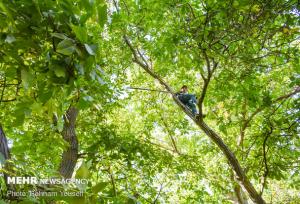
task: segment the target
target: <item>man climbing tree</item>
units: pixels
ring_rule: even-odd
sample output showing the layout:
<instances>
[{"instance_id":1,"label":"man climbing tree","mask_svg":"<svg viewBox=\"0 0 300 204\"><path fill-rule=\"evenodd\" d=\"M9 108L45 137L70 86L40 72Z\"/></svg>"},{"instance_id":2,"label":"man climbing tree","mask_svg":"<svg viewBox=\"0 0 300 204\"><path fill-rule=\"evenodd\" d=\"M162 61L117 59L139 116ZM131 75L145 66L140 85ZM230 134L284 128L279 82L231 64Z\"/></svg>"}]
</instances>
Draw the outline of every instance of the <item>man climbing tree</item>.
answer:
<instances>
[{"instance_id":1,"label":"man climbing tree","mask_svg":"<svg viewBox=\"0 0 300 204\"><path fill-rule=\"evenodd\" d=\"M188 87L185 85L184 85L180 88L182 89L178 92L176 94L181 102L192 111L193 115L196 116L197 114L197 112L196 105L195 105L197 102L196 96L193 94L189 94L188 91Z\"/></svg>"}]
</instances>

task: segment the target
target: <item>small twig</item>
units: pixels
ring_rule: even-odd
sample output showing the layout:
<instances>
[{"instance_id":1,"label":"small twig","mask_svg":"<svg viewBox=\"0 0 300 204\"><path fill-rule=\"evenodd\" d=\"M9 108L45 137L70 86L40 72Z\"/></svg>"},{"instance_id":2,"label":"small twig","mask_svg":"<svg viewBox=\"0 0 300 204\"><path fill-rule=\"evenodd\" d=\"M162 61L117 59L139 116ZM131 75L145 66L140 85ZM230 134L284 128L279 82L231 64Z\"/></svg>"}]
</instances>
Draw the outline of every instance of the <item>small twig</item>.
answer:
<instances>
[{"instance_id":1,"label":"small twig","mask_svg":"<svg viewBox=\"0 0 300 204\"><path fill-rule=\"evenodd\" d=\"M148 91L161 92L166 93L170 93L170 92L162 90L158 90L145 88L133 87L127 87L127 89L131 89L140 90Z\"/></svg>"},{"instance_id":2,"label":"small twig","mask_svg":"<svg viewBox=\"0 0 300 204\"><path fill-rule=\"evenodd\" d=\"M271 128L269 132L267 134L264 140L263 145L263 158L265 169L264 176L263 174L263 179L262 188L260 194L262 196L264 189L266 185L267 178L269 171L268 165L267 162L267 154L266 149L267 141L270 135L271 135L273 131L273 127L271 124L270 128Z\"/></svg>"},{"instance_id":3,"label":"small twig","mask_svg":"<svg viewBox=\"0 0 300 204\"><path fill-rule=\"evenodd\" d=\"M206 81L207 80L205 76L204 76L202 72L200 72L200 74L203 80Z\"/></svg>"},{"instance_id":4,"label":"small twig","mask_svg":"<svg viewBox=\"0 0 300 204\"><path fill-rule=\"evenodd\" d=\"M165 121L162 115L161 118L161 119L165 127L165 128L167 131L171 140L172 144L173 147L175 152L180 155L181 154L178 149L176 143L176 142L173 136L171 135L173 134Z\"/></svg>"},{"instance_id":5,"label":"small twig","mask_svg":"<svg viewBox=\"0 0 300 204\"><path fill-rule=\"evenodd\" d=\"M160 186L160 189L156 196L155 200L151 203L155 204L156 203L162 191L163 187L162 183Z\"/></svg>"},{"instance_id":6,"label":"small twig","mask_svg":"<svg viewBox=\"0 0 300 204\"><path fill-rule=\"evenodd\" d=\"M113 3L117 11L118 14L120 11L116 1L114 0L113 1Z\"/></svg>"},{"instance_id":7,"label":"small twig","mask_svg":"<svg viewBox=\"0 0 300 204\"><path fill-rule=\"evenodd\" d=\"M16 101L16 98L11 99L1 100L0 102L9 102Z\"/></svg>"},{"instance_id":8,"label":"small twig","mask_svg":"<svg viewBox=\"0 0 300 204\"><path fill-rule=\"evenodd\" d=\"M189 7L191 11L192 15L194 19L196 18L193 8L190 4L191 3L187 3L187 4Z\"/></svg>"},{"instance_id":9,"label":"small twig","mask_svg":"<svg viewBox=\"0 0 300 204\"><path fill-rule=\"evenodd\" d=\"M111 166L109 166L108 171L111 181L113 188L114 197L115 196L117 196L117 193L115 184L115 180L113 175L111 171Z\"/></svg>"},{"instance_id":10,"label":"small twig","mask_svg":"<svg viewBox=\"0 0 300 204\"><path fill-rule=\"evenodd\" d=\"M297 86L294 91L288 94L278 97L274 102L277 102L284 99L287 99L300 92L300 86Z\"/></svg>"},{"instance_id":11,"label":"small twig","mask_svg":"<svg viewBox=\"0 0 300 204\"><path fill-rule=\"evenodd\" d=\"M128 17L130 14L129 8L128 7L125 1L123 0L121 0L124 5L127 12ZM116 7L116 4L115 5Z\"/></svg>"}]
</instances>

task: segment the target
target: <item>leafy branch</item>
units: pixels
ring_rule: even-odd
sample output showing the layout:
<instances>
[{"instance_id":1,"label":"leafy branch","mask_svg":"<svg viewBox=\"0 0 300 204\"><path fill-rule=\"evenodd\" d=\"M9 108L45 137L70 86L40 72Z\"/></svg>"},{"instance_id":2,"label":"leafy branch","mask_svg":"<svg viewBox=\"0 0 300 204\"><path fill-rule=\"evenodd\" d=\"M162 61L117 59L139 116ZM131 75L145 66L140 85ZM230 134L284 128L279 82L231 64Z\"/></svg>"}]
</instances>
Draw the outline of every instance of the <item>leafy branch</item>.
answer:
<instances>
[{"instance_id":1,"label":"leafy branch","mask_svg":"<svg viewBox=\"0 0 300 204\"><path fill-rule=\"evenodd\" d=\"M240 145L242 146L244 138L245 131L254 117L264 110L266 107L267 106L262 106L258 108L248 117L249 118L244 120L241 130L240 141ZM298 93L300 93L300 86L297 86L294 91L291 92L287 94L281 96L272 101L271 104L275 104L283 100L284 101L290 98Z\"/></svg>"}]
</instances>

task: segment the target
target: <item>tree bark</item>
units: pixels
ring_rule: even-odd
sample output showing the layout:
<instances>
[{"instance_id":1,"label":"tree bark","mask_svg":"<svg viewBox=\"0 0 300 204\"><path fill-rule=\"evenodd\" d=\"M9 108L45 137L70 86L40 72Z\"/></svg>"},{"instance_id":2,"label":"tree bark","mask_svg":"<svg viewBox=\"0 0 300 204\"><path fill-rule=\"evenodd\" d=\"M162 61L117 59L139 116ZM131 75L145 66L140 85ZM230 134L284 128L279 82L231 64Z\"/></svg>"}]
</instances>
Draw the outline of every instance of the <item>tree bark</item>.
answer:
<instances>
[{"instance_id":1,"label":"tree bark","mask_svg":"<svg viewBox=\"0 0 300 204\"><path fill-rule=\"evenodd\" d=\"M1 124L0 125L0 153L2 157L3 157L5 162L4 165L4 169L7 169L5 170L10 171L10 166L6 161L11 159L10 151L8 145L7 139ZM7 180L8 175L9 174L5 173L3 174L5 183L8 189L13 189L13 187L12 185L8 185Z\"/></svg>"},{"instance_id":2,"label":"tree bark","mask_svg":"<svg viewBox=\"0 0 300 204\"><path fill-rule=\"evenodd\" d=\"M62 160L60 164L59 171L61 175L65 178L71 178L78 159L78 140L76 135L75 128L76 119L78 114L78 110L74 107L70 107L64 116L64 125L62 133L63 138L69 145L69 147L63 152L62 156Z\"/></svg>"},{"instance_id":3,"label":"tree bark","mask_svg":"<svg viewBox=\"0 0 300 204\"><path fill-rule=\"evenodd\" d=\"M2 127L0 123L0 152L3 156L5 160L11 159L10 158L10 152L8 146L7 139L4 132Z\"/></svg>"}]
</instances>

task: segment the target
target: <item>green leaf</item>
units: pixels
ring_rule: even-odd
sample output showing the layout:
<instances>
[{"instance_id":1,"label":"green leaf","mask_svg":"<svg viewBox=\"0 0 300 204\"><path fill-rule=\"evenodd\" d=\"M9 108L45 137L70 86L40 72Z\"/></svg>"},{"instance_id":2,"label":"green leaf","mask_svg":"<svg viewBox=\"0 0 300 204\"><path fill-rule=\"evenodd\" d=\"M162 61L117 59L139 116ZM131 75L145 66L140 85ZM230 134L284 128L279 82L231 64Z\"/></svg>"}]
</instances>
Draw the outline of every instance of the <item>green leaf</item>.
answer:
<instances>
[{"instance_id":1,"label":"green leaf","mask_svg":"<svg viewBox=\"0 0 300 204\"><path fill-rule=\"evenodd\" d=\"M97 53L95 53L97 49L97 46L96 45L92 45L84 44L85 47L87 51L90 55L94 55Z\"/></svg>"},{"instance_id":2,"label":"green leaf","mask_svg":"<svg viewBox=\"0 0 300 204\"><path fill-rule=\"evenodd\" d=\"M106 1L100 0L99 4L97 8L98 16L98 20L101 27L102 28L103 28L107 20L107 6L105 2Z\"/></svg>"},{"instance_id":3,"label":"green leaf","mask_svg":"<svg viewBox=\"0 0 300 204\"><path fill-rule=\"evenodd\" d=\"M133 196L132 195L128 195L127 201L126 204L136 204L137 203L137 199Z\"/></svg>"},{"instance_id":4,"label":"green leaf","mask_svg":"<svg viewBox=\"0 0 300 204\"><path fill-rule=\"evenodd\" d=\"M93 1L87 0L83 0L79 1L80 3L81 8L82 8L91 13L91 12L93 8L92 5L93 7Z\"/></svg>"},{"instance_id":5,"label":"green leaf","mask_svg":"<svg viewBox=\"0 0 300 204\"><path fill-rule=\"evenodd\" d=\"M59 132L63 131L64 123L63 119L61 118L63 117L56 117L58 118L57 123L57 129Z\"/></svg>"},{"instance_id":6,"label":"green leaf","mask_svg":"<svg viewBox=\"0 0 300 204\"><path fill-rule=\"evenodd\" d=\"M88 96L84 96L83 99L86 101L92 102L94 100L92 96L86 95Z\"/></svg>"},{"instance_id":7,"label":"green leaf","mask_svg":"<svg viewBox=\"0 0 300 204\"><path fill-rule=\"evenodd\" d=\"M83 43L85 43L86 42L88 38L86 30L86 28L80 26L72 25L71 27L76 36L79 40L80 41Z\"/></svg>"},{"instance_id":8,"label":"green leaf","mask_svg":"<svg viewBox=\"0 0 300 204\"><path fill-rule=\"evenodd\" d=\"M86 58L85 58L82 64L83 70L84 68L84 72L86 76L86 77L90 77L89 76L92 71L94 71L95 65L95 57L90 55Z\"/></svg>"},{"instance_id":9,"label":"green leaf","mask_svg":"<svg viewBox=\"0 0 300 204\"><path fill-rule=\"evenodd\" d=\"M17 70L12 67L9 67L9 68L5 70L5 75L7 78L14 79L17 73Z\"/></svg>"},{"instance_id":10,"label":"green leaf","mask_svg":"<svg viewBox=\"0 0 300 204\"><path fill-rule=\"evenodd\" d=\"M85 109L89 107L90 107L90 102L87 101L82 98L80 98L77 104L77 107L80 109Z\"/></svg>"},{"instance_id":11,"label":"green leaf","mask_svg":"<svg viewBox=\"0 0 300 204\"><path fill-rule=\"evenodd\" d=\"M25 90L29 88L30 87L31 87L33 80L34 77L28 69L22 69L21 72L21 76L23 85L25 89Z\"/></svg>"},{"instance_id":12,"label":"green leaf","mask_svg":"<svg viewBox=\"0 0 300 204\"><path fill-rule=\"evenodd\" d=\"M86 95L82 97L79 99L79 100L77 105L79 109L83 109L87 108L91 106L93 101L94 101L94 98L92 96Z\"/></svg>"},{"instance_id":13,"label":"green leaf","mask_svg":"<svg viewBox=\"0 0 300 204\"><path fill-rule=\"evenodd\" d=\"M54 66L54 72L57 77L65 77L66 73L66 71L64 67L60 66L56 66L58 65Z\"/></svg>"},{"instance_id":14,"label":"green leaf","mask_svg":"<svg viewBox=\"0 0 300 204\"><path fill-rule=\"evenodd\" d=\"M60 42L57 46L57 52L65 55L69 55L73 54L76 48L76 47L72 40L68 39L64 39L64 40Z\"/></svg>"},{"instance_id":15,"label":"green leaf","mask_svg":"<svg viewBox=\"0 0 300 204\"><path fill-rule=\"evenodd\" d=\"M271 98L269 94L265 94L263 97L263 106L266 107L270 106L272 103L272 102Z\"/></svg>"},{"instance_id":16,"label":"green leaf","mask_svg":"<svg viewBox=\"0 0 300 204\"><path fill-rule=\"evenodd\" d=\"M3 200L0 200L0 204L5 204L7 203Z\"/></svg>"},{"instance_id":17,"label":"green leaf","mask_svg":"<svg viewBox=\"0 0 300 204\"><path fill-rule=\"evenodd\" d=\"M31 109L33 113L38 113L36 114L41 113L42 109L43 109L42 104L38 102L34 102L31 106Z\"/></svg>"},{"instance_id":18,"label":"green leaf","mask_svg":"<svg viewBox=\"0 0 300 204\"><path fill-rule=\"evenodd\" d=\"M23 112L16 111L17 115L16 113L14 123L15 126L19 126L23 125L25 118L25 113Z\"/></svg>"},{"instance_id":19,"label":"green leaf","mask_svg":"<svg viewBox=\"0 0 300 204\"><path fill-rule=\"evenodd\" d=\"M45 83L39 83L38 85L38 89L37 94L38 92L38 98L43 104L47 102L52 96L53 92L52 86L48 87L45 87Z\"/></svg>"},{"instance_id":20,"label":"green leaf","mask_svg":"<svg viewBox=\"0 0 300 204\"><path fill-rule=\"evenodd\" d=\"M64 40L64 39L68 39L68 38L65 34L61 33L52 33L51 36L54 37Z\"/></svg>"},{"instance_id":21,"label":"green leaf","mask_svg":"<svg viewBox=\"0 0 300 204\"><path fill-rule=\"evenodd\" d=\"M229 134L227 132L226 125L224 124L220 124L219 126L219 130L225 134L225 135Z\"/></svg>"},{"instance_id":22,"label":"green leaf","mask_svg":"<svg viewBox=\"0 0 300 204\"><path fill-rule=\"evenodd\" d=\"M105 187L110 183L108 182L101 182L92 187L92 189L93 193L98 194L96 193L100 192L105 189Z\"/></svg>"},{"instance_id":23,"label":"green leaf","mask_svg":"<svg viewBox=\"0 0 300 204\"><path fill-rule=\"evenodd\" d=\"M4 10L4 13L8 18L11 23L14 23L14 19L12 14L8 8L7 9L6 4L1 1L0 3L0 7L3 12Z\"/></svg>"},{"instance_id":24,"label":"green leaf","mask_svg":"<svg viewBox=\"0 0 300 204\"><path fill-rule=\"evenodd\" d=\"M99 76L97 76L97 80L99 83L99 84L103 85L107 83Z\"/></svg>"},{"instance_id":25,"label":"green leaf","mask_svg":"<svg viewBox=\"0 0 300 204\"><path fill-rule=\"evenodd\" d=\"M10 35L8 35L5 40L5 42L9 43L9 44L14 42L15 40L16 42L16 38L14 36Z\"/></svg>"},{"instance_id":26,"label":"green leaf","mask_svg":"<svg viewBox=\"0 0 300 204\"><path fill-rule=\"evenodd\" d=\"M88 167L85 162L82 162L81 166L79 168L76 173L75 177L77 178L86 179L90 177L90 173Z\"/></svg>"}]
</instances>

